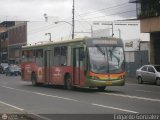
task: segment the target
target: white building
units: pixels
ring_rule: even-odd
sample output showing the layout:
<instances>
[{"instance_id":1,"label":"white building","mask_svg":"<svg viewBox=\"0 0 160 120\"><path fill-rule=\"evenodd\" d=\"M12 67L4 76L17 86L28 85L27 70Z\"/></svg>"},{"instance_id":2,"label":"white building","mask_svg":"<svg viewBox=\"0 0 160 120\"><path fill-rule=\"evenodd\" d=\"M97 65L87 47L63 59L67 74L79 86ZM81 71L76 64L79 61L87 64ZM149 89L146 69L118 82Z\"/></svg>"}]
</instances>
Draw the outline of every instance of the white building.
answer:
<instances>
[{"instance_id":1,"label":"white building","mask_svg":"<svg viewBox=\"0 0 160 120\"><path fill-rule=\"evenodd\" d=\"M149 35L148 33L141 33L140 30L140 21L138 20L124 20L122 21L97 21L93 22L93 31L95 31L96 30L97 32L98 33L94 32L94 33L93 37L94 36L99 36L99 31L97 31L97 30L102 29L106 31L108 31L107 36L112 36L112 33L114 37L120 38L124 40L139 39L142 41L149 41L150 36Z\"/></svg>"}]
</instances>

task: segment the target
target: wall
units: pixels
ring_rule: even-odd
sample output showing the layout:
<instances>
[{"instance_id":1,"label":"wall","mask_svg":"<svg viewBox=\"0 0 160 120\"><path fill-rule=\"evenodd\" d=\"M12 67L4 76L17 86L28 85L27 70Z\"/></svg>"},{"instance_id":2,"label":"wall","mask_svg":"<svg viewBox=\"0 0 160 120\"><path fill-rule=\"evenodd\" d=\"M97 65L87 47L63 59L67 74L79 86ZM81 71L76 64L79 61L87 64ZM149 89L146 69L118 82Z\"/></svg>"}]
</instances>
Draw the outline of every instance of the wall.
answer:
<instances>
[{"instance_id":1,"label":"wall","mask_svg":"<svg viewBox=\"0 0 160 120\"><path fill-rule=\"evenodd\" d=\"M150 42L151 46L150 48L151 50L151 63L154 64L159 64L160 66L160 32L154 32L156 33L151 33L151 44Z\"/></svg>"},{"instance_id":2,"label":"wall","mask_svg":"<svg viewBox=\"0 0 160 120\"><path fill-rule=\"evenodd\" d=\"M135 77L136 75L136 70L142 66L142 65L149 64L150 62L150 42L148 41L132 40L129 41L129 40L125 43L127 43L127 47L125 47L125 51L126 65L127 76L131 77Z\"/></svg>"},{"instance_id":3,"label":"wall","mask_svg":"<svg viewBox=\"0 0 160 120\"><path fill-rule=\"evenodd\" d=\"M127 51L126 53L125 51L126 61L126 66L127 76L130 77L136 77L136 70L138 69L143 65L149 64L148 51Z\"/></svg>"},{"instance_id":4,"label":"wall","mask_svg":"<svg viewBox=\"0 0 160 120\"><path fill-rule=\"evenodd\" d=\"M141 19L141 32L143 33L147 33L156 32L160 31L160 17L155 17L151 18Z\"/></svg>"},{"instance_id":5,"label":"wall","mask_svg":"<svg viewBox=\"0 0 160 120\"><path fill-rule=\"evenodd\" d=\"M26 44L27 42L27 29L26 22L15 22L15 26L8 28L8 41L9 39L8 46L8 58L9 62L15 63L16 62L20 63L18 62L20 62L21 54L21 46Z\"/></svg>"},{"instance_id":6,"label":"wall","mask_svg":"<svg viewBox=\"0 0 160 120\"><path fill-rule=\"evenodd\" d=\"M97 30L98 29L108 29L109 31L109 36L112 36L112 28L113 30L114 37L121 38L123 40L139 39L141 39L143 41L149 41L150 39L150 37L148 33L140 33L140 21L138 20L125 20L121 21L97 21L93 22L93 31ZM107 33L106 36L108 35Z\"/></svg>"}]
</instances>

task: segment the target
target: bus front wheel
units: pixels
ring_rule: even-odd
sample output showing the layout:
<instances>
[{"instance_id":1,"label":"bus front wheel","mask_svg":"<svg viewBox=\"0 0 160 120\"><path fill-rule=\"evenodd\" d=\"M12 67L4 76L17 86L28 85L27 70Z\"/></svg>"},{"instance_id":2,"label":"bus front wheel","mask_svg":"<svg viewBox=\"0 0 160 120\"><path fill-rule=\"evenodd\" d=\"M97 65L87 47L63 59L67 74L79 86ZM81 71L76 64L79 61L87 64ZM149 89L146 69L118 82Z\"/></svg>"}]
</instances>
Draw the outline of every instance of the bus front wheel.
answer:
<instances>
[{"instance_id":1,"label":"bus front wheel","mask_svg":"<svg viewBox=\"0 0 160 120\"><path fill-rule=\"evenodd\" d=\"M99 91L104 91L106 87L107 86L99 86L97 87Z\"/></svg>"}]
</instances>

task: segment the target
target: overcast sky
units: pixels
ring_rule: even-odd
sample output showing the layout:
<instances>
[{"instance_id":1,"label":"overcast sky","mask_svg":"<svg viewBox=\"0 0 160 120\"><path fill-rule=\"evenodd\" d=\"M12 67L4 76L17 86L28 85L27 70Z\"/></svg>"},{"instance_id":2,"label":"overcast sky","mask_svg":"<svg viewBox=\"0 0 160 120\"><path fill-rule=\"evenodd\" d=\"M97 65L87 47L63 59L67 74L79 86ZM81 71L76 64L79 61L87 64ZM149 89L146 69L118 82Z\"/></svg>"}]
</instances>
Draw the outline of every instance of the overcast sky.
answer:
<instances>
[{"instance_id":1,"label":"overcast sky","mask_svg":"<svg viewBox=\"0 0 160 120\"><path fill-rule=\"evenodd\" d=\"M45 13L49 16L55 16L59 18L61 20L71 20L72 14L72 1L74 0L0 0L0 6L1 4L0 11L0 22L6 20L17 20L38 21L43 21L44 19L43 14ZM135 17L135 4L128 3L129 0L75 0L75 12L76 20L107 20L118 19L131 18Z\"/></svg>"}]
</instances>

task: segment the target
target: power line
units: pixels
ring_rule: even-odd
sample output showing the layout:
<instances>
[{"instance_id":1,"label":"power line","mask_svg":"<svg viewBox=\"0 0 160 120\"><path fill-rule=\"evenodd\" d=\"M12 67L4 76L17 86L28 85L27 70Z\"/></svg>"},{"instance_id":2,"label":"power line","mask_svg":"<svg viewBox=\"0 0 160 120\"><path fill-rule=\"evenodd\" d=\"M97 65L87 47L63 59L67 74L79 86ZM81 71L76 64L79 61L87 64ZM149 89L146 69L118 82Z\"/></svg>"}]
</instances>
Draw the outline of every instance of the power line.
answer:
<instances>
[{"instance_id":1,"label":"power line","mask_svg":"<svg viewBox=\"0 0 160 120\"><path fill-rule=\"evenodd\" d=\"M77 19L80 20L87 20L95 18L99 18L104 17L116 15L123 14L136 11L137 10L129 10L131 11L127 11L115 13L101 16L93 17L81 19Z\"/></svg>"},{"instance_id":2,"label":"power line","mask_svg":"<svg viewBox=\"0 0 160 120\"><path fill-rule=\"evenodd\" d=\"M87 30L85 25L80 21L77 20L78 24L79 23L82 28L82 29ZM82 17L78 15L80 14L75 14L77 18L78 17ZM86 22L90 27L91 25L91 24L87 22ZM78 11L74 11L77 12L78 13Z\"/></svg>"},{"instance_id":3,"label":"power line","mask_svg":"<svg viewBox=\"0 0 160 120\"><path fill-rule=\"evenodd\" d=\"M124 8L128 7L128 4L125 4L127 5L120 6L116 8L108 10L107 11L107 12L111 12L123 10ZM82 16L82 15L79 16L85 17L99 14L101 12L98 11L87 15Z\"/></svg>"},{"instance_id":4,"label":"power line","mask_svg":"<svg viewBox=\"0 0 160 120\"><path fill-rule=\"evenodd\" d=\"M109 9L116 8L117 10L117 7L123 6L129 3L124 2L126 3L123 3L109 7L101 9L95 11L83 13L78 16L86 15L98 12L103 11Z\"/></svg>"},{"instance_id":5,"label":"power line","mask_svg":"<svg viewBox=\"0 0 160 120\"><path fill-rule=\"evenodd\" d=\"M91 23L87 21L84 21L90 26L92 26L92 23ZM77 16L82 17L78 14L75 15ZM77 13L78 13L78 12L77 11ZM77 19L77 21L78 21L78 20ZM80 24L80 21L79 22ZM97 28L98 28L98 27L97 26Z\"/></svg>"}]
</instances>

